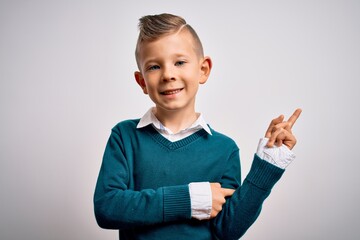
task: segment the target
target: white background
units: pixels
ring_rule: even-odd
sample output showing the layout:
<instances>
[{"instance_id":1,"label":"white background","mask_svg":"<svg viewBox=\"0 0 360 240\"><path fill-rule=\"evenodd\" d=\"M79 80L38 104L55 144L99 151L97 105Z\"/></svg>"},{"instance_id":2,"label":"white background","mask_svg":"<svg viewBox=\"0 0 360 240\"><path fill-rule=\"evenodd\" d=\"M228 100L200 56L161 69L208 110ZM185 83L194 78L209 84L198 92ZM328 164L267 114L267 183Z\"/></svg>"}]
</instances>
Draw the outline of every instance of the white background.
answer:
<instances>
[{"instance_id":1,"label":"white background","mask_svg":"<svg viewBox=\"0 0 360 240\"><path fill-rule=\"evenodd\" d=\"M246 177L259 139L264 133L271 119L281 114L289 117L295 108L300 107L304 110L293 130L299 141L294 150L297 156L264 204L260 217L242 239L270 240L287 239L359 239L360 165L359 150L360 96L360 2L348 0L305 0L199 1L89 1L40 1L0 0L0 9L0 240L23 239L46 240L68 239L107 240L117 239L117 231L99 229L93 214L92 197L105 145L111 129L120 120L140 117L152 104L135 83L133 73L136 69L134 55L138 19L143 15L167 12L183 16L197 31L203 42L206 54L212 57L214 65L210 80L200 88L196 109L202 112L212 127L232 137L241 148L242 178Z\"/></svg>"}]
</instances>

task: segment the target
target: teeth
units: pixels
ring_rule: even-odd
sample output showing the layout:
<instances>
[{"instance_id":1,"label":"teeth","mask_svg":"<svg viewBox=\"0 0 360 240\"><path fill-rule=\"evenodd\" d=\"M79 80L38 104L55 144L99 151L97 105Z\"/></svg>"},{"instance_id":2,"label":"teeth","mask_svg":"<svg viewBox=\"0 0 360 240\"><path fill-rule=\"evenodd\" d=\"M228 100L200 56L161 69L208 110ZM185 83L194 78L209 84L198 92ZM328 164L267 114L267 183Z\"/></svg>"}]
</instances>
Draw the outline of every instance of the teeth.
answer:
<instances>
[{"instance_id":1,"label":"teeth","mask_svg":"<svg viewBox=\"0 0 360 240\"><path fill-rule=\"evenodd\" d=\"M180 89L176 89L178 90L164 91L163 93L164 95L168 95L175 94L181 91Z\"/></svg>"}]
</instances>

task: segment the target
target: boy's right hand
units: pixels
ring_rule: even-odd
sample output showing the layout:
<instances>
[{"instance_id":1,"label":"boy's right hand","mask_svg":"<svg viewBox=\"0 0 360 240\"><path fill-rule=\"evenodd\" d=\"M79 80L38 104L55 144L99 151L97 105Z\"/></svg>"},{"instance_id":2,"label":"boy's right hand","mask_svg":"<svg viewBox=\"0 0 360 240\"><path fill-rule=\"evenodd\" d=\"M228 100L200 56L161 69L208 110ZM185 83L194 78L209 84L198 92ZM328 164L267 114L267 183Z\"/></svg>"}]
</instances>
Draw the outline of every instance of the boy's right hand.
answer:
<instances>
[{"instance_id":1,"label":"boy's right hand","mask_svg":"<svg viewBox=\"0 0 360 240\"><path fill-rule=\"evenodd\" d=\"M293 147L294 147L296 143L296 139L294 135L292 133L292 128L302 111L300 108L296 109L292 116L286 121L282 121L284 120L284 116L282 115L272 120L265 134L265 137L269 139L268 144L267 142L267 147L273 147L273 145L275 145L279 147L283 144L287 146L291 151Z\"/></svg>"},{"instance_id":2,"label":"boy's right hand","mask_svg":"<svg viewBox=\"0 0 360 240\"><path fill-rule=\"evenodd\" d=\"M234 189L224 188L223 189L219 183L210 183L211 190L212 194L212 208L210 216L210 219L215 218L217 215L222 209L223 204L226 202L226 197L232 196L232 195L235 191Z\"/></svg>"}]
</instances>

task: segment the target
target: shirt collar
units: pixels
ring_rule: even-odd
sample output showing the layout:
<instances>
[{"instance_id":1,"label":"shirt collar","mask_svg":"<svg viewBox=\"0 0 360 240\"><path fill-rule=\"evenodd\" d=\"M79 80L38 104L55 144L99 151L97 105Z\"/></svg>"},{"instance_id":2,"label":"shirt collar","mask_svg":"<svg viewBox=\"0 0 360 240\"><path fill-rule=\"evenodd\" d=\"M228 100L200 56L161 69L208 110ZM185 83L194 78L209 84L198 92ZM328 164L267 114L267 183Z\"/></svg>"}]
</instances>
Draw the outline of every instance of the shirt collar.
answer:
<instances>
[{"instance_id":1,"label":"shirt collar","mask_svg":"<svg viewBox=\"0 0 360 240\"><path fill-rule=\"evenodd\" d=\"M171 131L165 127L156 117L153 112L153 108L150 108L143 116L140 120L137 126L137 128L142 128L144 127L152 124L155 128L161 131ZM211 131L205 120L202 115L201 113L198 118L189 128L182 130L182 131L190 129L204 129L208 134L212 135Z\"/></svg>"}]
</instances>

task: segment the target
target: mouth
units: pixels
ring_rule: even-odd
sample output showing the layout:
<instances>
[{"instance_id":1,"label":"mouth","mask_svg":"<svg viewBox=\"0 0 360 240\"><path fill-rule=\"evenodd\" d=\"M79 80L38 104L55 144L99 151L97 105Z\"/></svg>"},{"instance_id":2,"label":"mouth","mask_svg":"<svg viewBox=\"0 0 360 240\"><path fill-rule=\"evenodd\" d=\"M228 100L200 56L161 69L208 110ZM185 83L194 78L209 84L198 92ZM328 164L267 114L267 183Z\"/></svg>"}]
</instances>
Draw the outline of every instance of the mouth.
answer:
<instances>
[{"instance_id":1,"label":"mouth","mask_svg":"<svg viewBox=\"0 0 360 240\"><path fill-rule=\"evenodd\" d=\"M177 89L173 89L160 92L162 95L171 95L176 94L183 90L183 88L179 88Z\"/></svg>"}]
</instances>

